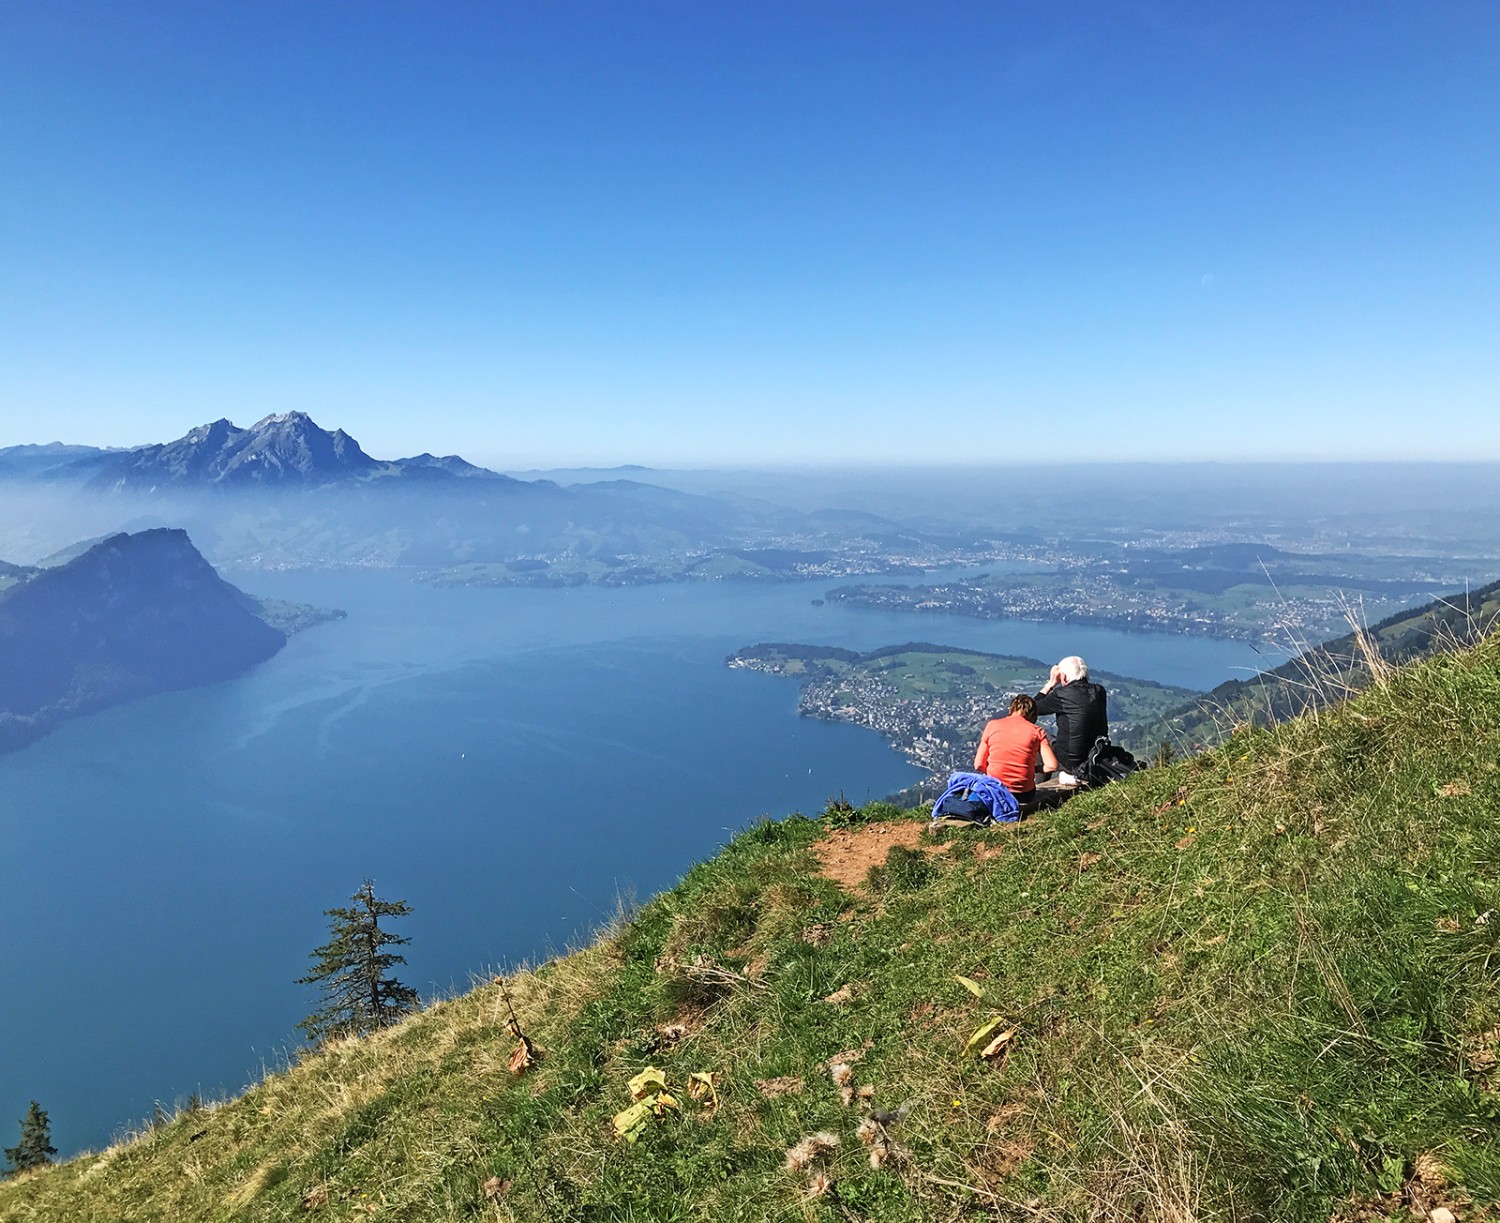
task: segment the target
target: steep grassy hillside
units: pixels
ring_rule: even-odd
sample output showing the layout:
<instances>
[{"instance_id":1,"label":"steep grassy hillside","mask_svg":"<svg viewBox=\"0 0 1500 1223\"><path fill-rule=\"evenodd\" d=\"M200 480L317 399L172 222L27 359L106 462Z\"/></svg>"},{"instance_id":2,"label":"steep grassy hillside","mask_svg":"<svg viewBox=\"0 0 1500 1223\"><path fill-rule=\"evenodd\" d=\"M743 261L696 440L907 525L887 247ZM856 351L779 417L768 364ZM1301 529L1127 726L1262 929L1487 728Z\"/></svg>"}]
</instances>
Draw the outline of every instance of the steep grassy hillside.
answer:
<instances>
[{"instance_id":1,"label":"steep grassy hillside","mask_svg":"<svg viewBox=\"0 0 1500 1223\"><path fill-rule=\"evenodd\" d=\"M1408 663L1446 645L1471 642L1500 620L1500 584L1499 580L1470 591L1460 592L1390 616L1358 635L1353 632L1306 650L1286 663L1244 681L1232 680L1168 713L1160 722L1138 729L1138 741L1151 744L1168 743L1191 752L1220 742L1236 727L1251 722L1265 723L1285 720L1363 687L1371 678L1371 665Z\"/></svg>"},{"instance_id":2,"label":"steep grassy hillside","mask_svg":"<svg viewBox=\"0 0 1500 1223\"><path fill-rule=\"evenodd\" d=\"M244 1219L559 1220L775 1219L1320 1220L1493 1217L1500 1171L1500 638L1460 655L1436 657L1383 679L1350 703L1278 727L1240 732L1219 750L1084 797L1023 826L929 837L909 814L879 806L754 827L592 948L511 980L517 1014L543 1056L520 1078L506 1070L514 1043L494 984L432 1009L376 1039L340 1043L215 1109L187 1112L130 1143L0 1186L0 1218L50 1220ZM616 1139L611 1120L630 1104L632 1078L657 1067L674 1102L638 1111L635 1143ZM836 855L857 878L860 853L883 860L864 885L847 892L819 870Z\"/></svg>"}]
</instances>

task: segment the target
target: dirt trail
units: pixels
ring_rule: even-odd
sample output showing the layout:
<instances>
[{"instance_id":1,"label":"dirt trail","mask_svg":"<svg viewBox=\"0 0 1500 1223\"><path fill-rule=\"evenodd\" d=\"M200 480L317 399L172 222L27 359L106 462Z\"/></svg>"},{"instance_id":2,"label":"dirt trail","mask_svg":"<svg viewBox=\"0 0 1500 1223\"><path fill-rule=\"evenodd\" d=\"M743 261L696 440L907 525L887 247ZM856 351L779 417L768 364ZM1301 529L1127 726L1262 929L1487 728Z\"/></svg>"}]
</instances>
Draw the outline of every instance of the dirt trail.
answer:
<instances>
[{"instance_id":1,"label":"dirt trail","mask_svg":"<svg viewBox=\"0 0 1500 1223\"><path fill-rule=\"evenodd\" d=\"M908 819L834 830L813 847L820 864L819 874L837 884L847 892L854 893L863 883L872 866L883 864L891 848L898 845L928 853L946 853L949 845L921 845L919 839L925 824Z\"/></svg>"}]
</instances>

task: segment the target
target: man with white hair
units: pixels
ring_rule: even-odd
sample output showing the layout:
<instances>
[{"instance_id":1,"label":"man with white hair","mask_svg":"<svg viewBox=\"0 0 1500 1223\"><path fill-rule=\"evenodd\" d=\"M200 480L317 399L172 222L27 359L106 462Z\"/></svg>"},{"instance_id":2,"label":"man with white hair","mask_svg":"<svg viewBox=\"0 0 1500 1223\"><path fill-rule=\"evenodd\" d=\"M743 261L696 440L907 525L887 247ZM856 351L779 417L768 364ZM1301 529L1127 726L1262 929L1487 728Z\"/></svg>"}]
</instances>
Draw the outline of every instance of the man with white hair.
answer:
<instances>
[{"instance_id":1,"label":"man with white hair","mask_svg":"<svg viewBox=\"0 0 1500 1223\"><path fill-rule=\"evenodd\" d=\"M1097 739L1108 736L1107 695L1103 686L1088 681L1088 666L1080 656L1068 656L1051 668L1048 682L1034 698L1036 715L1055 715L1057 732L1052 744L1060 767L1057 779L1060 785L1070 787L1079 785L1078 775Z\"/></svg>"}]
</instances>

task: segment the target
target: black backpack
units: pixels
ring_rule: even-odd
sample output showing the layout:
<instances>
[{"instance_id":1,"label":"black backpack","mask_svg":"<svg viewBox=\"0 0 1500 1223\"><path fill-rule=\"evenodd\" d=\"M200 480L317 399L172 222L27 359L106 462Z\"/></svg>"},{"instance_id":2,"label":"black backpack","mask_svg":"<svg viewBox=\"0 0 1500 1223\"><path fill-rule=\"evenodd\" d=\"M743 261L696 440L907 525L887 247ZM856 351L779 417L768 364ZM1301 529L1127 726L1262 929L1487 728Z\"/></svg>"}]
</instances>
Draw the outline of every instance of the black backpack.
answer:
<instances>
[{"instance_id":1,"label":"black backpack","mask_svg":"<svg viewBox=\"0 0 1500 1223\"><path fill-rule=\"evenodd\" d=\"M1145 767L1127 750L1111 742L1107 737L1101 736L1096 741L1078 774L1080 783L1085 787L1093 788L1119 780Z\"/></svg>"}]
</instances>

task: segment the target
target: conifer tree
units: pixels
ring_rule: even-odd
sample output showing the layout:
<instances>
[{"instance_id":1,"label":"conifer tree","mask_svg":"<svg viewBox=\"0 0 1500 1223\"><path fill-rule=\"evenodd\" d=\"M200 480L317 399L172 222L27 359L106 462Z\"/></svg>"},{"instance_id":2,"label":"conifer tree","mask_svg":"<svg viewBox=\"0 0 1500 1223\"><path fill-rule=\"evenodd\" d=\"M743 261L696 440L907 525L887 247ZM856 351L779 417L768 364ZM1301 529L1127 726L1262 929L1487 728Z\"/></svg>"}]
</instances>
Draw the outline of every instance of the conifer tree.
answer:
<instances>
[{"instance_id":1,"label":"conifer tree","mask_svg":"<svg viewBox=\"0 0 1500 1223\"><path fill-rule=\"evenodd\" d=\"M330 941L310 954L315 966L296 983L318 985L323 992L323 1005L298 1025L315 1045L337 1036L367 1033L393 1024L418 1008L418 992L388 974L394 966L405 963L404 956L384 949L409 943L409 938L398 936L380 928L380 918L407 916L411 910L404 901L388 902L375 897L371 880L366 880L352 898L353 907L328 909Z\"/></svg>"},{"instance_id":2,"label":"conifer tree","mask_svg":"<svg viewBox=\"0 0 1500 1223\"><path fill-rule=\"evenodd\" d=\"M48 1114L33 1100L21 1125L21 1136L18 1146L4 1149L4 1157L11 1166L10 1171L21 1172L50 1164L51 1157L58 1153L51 1144Z\"/></svg>"}]
</instances>

